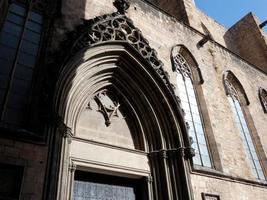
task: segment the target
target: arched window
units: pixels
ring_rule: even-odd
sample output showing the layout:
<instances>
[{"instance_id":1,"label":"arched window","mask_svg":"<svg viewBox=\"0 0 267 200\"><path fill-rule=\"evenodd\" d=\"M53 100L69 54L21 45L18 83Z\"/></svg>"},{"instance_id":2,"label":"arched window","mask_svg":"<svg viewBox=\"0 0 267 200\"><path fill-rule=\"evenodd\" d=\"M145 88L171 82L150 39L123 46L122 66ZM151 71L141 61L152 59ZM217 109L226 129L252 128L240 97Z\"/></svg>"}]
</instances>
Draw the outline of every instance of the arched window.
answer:
<instances>
[{"instance_id":1,"label":"arched window","mask_svg":"<svg viewBox=\"0 0 267 200\"><path fill-rule=\"evenodd\" d=\"M244 108L245 106L249 105L249 102L245 92L242 86L238 80L235 76L231 71L228 71L224 73L224 77L223 77L226 93L231 106L232 112L233 110L236 125L240 131L240 135L242 139L245 150L248 157L253 174L256 178L261 180L265 180L265 178L261 162L257 153L257 151L252 138L245 115Z\"/></svg>"},{"instance_id":2,"label":"arched window","mask_svg":"<svg viewBox=\"0 0 267 200\"><path fill-rule=\"evenodd\" d=\"M259 88L259 98L263 109L264 113L267 113L267 91L265 89L261 88Z\"/></svg>"},{"instance_id":3,"label":"arched window","mask_svg":"<svg viewBox=\"0 0 267 200\"><path fill-rule=\"evenodd\" d=\"M202 119L196 94L194 84L198 82L201 83L203 82L199 69L195 63L196 63L193 58L187 50L183 47L176 46L178 47L174 48L172 53L174 70L177 72L177 89L178 95L181 101L181 105L184 111L185 115L185 120L189 127L189 135L193 141L192 145L195 150L195 155L193 158L193 164L197 165L211 168L212 166L211 156L210 155Z\"/></svg>"},{"instance_id":4,"label":"arched window","mask_svg":"<svg viewBox=\"0 0 267 200\"><path fill-rule=\"evenodd\" d=\"M25 1L11 1L7 11L7 14L0 33L0 64L1 68L0 75L0 104L1 124L23 125L25 122L25 114L26 116L34 69L37 58L41 36L43 20L42 10L40 7L40 1L28 1L31 3L22 3Z\"/></svg>"}]
</instances>

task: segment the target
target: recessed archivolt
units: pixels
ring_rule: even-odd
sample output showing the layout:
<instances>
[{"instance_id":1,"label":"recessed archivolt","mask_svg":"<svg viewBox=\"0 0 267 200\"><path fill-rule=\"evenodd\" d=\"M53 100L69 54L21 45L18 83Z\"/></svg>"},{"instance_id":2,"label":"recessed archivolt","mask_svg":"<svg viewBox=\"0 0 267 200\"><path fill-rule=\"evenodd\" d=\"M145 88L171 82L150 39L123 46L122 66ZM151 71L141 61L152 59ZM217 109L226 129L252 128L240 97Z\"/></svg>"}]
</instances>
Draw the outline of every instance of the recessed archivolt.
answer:
<instances>
[{"instance_id":1,"label":"recessed archivolt","mask_svg":"<svg viewBox=\"0 0 267 200\"><path fill-rule=\"evenodd\" d=\"M173 99L174 92L172 87L163 68L163 63L158 59L156 51L150 47L149 43L143 36L140 30L134 26L133 22L124 14L128 7L127 1L116 1L116 5L118 12L97 17L90 20L85 20L83 24L76 28L76 30L68 34L67 40L63 44L63 49L70 49L69 53L64 53L56 59L62 59L58 62L64 63L58 73L71 74L74 78L67 81L65 88L63 88L63 80L58 81L58 88L62 88L61 93L57 98L56 109L62 114L59 116L64 116L64 120L69 124L71 129L75 131L77 117L88 100L88 94L93 95L102 88L112 85L121 84L122 88L127 87L125 90L130 91L129 80L133 79L138 70L130 67L120 68L118 63L120 62L132 67L132 63L122 57L122 52L130 56L125 49L120 49L126 46L131 47L131 51L136 55L134 59L137 65L146 67L142 69L150 76L153 76L153 83L147 85L146 80L143 80L143 77L136 77L136 85L135 89L141 86L144 93L151 93L151 87L158 87L158 91L161 92L163 87ZM144 100L149 102L145 95L135 94ZM94 53L87 57L87 49L91 49ZM155 102L158 97L156 94L150 94ZM73 66L77 67L75 72L71 72ZM71 105L76 109L65 108L65 107ZM124 44L119 48L115 44ZM111 43L115 49L109 49ZM170 124L165 117L166 124ZM163 86L158 86L159 81ZM155 105L160 108L162 105ZM142 59L142 64L138 63ZM116 77L118 73L121 77ZM83 96L87 98L77 98ZM65 102L64 104L58 102ZM61 77L67 77L65 75Z\"/></svg>"},{"instance_id":2,"label":"recessed archivolt","mask_svg":"<svg viewBox=\"0 0 267 200\"><path fill-rule=\"evenodd\" d=\"M160 77L156 73L144 60L138 58L138 53L132 49L132 47L124 43L119 44L109 43L111 44L100 45L81 52L74 56L63 70L60 77L57 90L58 94L56 98L55 110L58 110L58 115L62 117L65 124L74 131L76 128L78 118L82 112L88 105L89 100L93 98L98 92L106 88L111 88L124 99L125 104L128 104L128 107L135 116L135 124L138 124L139 133L143 138L143 140L147 140L150 146L149 149L154 148L156 143L157 148L169 148L166 146L180 146L182 141L187 139L184 123L180 111L178 107L174 108L173 106L177 106L174 97ZM184 137L179 138L178 131L183 129Z\"/></svg>"}]
</instances>

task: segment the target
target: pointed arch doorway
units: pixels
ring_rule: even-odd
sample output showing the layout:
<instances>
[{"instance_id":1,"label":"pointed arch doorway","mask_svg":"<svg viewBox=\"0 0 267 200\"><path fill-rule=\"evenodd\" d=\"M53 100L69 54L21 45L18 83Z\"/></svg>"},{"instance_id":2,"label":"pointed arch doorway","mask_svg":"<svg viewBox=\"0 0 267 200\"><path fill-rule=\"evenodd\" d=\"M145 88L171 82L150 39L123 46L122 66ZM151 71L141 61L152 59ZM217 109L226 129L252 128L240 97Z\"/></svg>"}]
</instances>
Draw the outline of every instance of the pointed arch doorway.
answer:
<instances>
[{"instance_id":1,"label":"pointed arch doorway","mask_svg":"<svg viewBox=\"0 0 267 200\"><path fill-rule=\"evenodd\" d=\"M59 70L53 96L54 113L62 120L56 127L50 127L50 131L54 136L54 144L52 154L53 161L50 170L50 178L56 185L51 184L48 199L62 200L79 198L89 200L88 194L94 194L94 190L89 190L98 184L101 195L107 187L107 193L118 194L117 190L111 188L119 188L125 191L132 191L131 196L136 199L163 200L193 200L189 176L189 161L193 154L189 140L181 109L175 95L172 87L163 68L163 64L157 57L156 51L149 46L148 42L142 35L141 31L134 26L132 21L125 15L125 11L129 6L127 1L114 1L118 12L102 16L86 21L79 29L82 33L73 32L69 41L70 51L65 57L64 63ZM108 195L104 196L102 200L109 199ZM113 197L117 200L124 200L123 198ZM82 185L83 189L79 189L78 184ZM142 195L137 197L132 194Z\"/></svg>"},{"instance_id":2,"label":"pointed arch doorway","mask_svg":"<svg viewBox=\"0 0 267 200\"><path fill-rule=\"evenodd\" d=\"M55 109L62 120L61 124L56 130L58 135L65 135L61 144L61 151L57 183L57 199L73 199L77 193L77 185L75 185L79 179L77 173L96 174L100 177L113 177L119 181L119 186L127 188L127 184L123 186L122 183L127 179L129 183L138 183L129 190L136 191L136 186L144 185L137 190L142 194L142 199L157 199L161 200L192 199L191 192L188 167L191 150L180 108L168 84L148 62L130 44L123 42L105 42L79 52L69 60L62 70L59 77L55 95ZM83 188L96 184L89 178ZM111 187L115 189L118 185L110 183ZM108 184L101 181L102 186ZM82 194L87 194L88 190Z\"/></svg>"}]
</instances>

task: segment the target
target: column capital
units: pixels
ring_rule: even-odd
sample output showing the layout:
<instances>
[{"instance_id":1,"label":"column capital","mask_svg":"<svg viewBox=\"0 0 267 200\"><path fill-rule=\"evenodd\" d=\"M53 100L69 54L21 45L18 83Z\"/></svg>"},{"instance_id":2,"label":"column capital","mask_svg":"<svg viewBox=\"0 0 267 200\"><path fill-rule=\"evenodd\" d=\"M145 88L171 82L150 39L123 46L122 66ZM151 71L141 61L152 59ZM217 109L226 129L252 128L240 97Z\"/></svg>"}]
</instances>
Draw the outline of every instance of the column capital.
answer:
<instances>
[{"instance_id":1,"label":"column capital","mask_svg":"<svg viewBox=\"0 0 267 200\"><path fill-rule=\"evenodd\" d=\"M69 166L69 169L71 173L75 172L77 168L76 164L73 163L75 162L71 162Z\"/></svg>"}]
</instances>

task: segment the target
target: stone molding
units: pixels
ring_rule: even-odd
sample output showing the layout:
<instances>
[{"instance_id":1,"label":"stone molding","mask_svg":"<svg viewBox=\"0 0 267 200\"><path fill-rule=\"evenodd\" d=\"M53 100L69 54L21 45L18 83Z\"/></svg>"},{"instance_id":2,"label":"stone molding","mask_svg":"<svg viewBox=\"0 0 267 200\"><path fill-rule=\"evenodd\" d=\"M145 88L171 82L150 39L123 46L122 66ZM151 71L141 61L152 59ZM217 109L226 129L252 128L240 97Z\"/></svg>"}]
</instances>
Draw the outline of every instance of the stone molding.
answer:
<instances>
[{"instance_id":1,"label":"stone molding","mask_svg":"<svg viewBox=\"0 0 267 200\"><path fill-rule=\"evenodd\" d=\"M178 156L182 157L186 159L190 159L195 156L195 151L191 146L189 147L183 147L171 149L163 149L149 152L149 154L148 154L150 158L154 158L169 159Z\"/></svg>"},{"instance_id":2,"label":"stone molding","mask_svg":"<svg viewBox=\"0 0 267 200\"><path fill-rule=\"evenodd\" d=\"M235 75L234 74L234 73L229 70L228 70L224 72L223 77L223 82L225 89L226 95L236 99L237 100L238 100L241 105L249 105L250 103L247 96L245 91L242 85Z\"/></svg>"}]
</instances>

